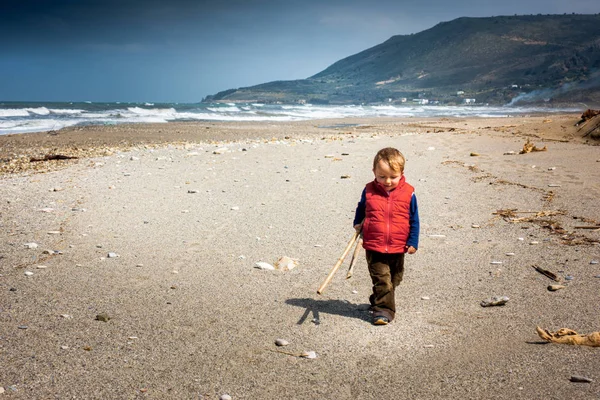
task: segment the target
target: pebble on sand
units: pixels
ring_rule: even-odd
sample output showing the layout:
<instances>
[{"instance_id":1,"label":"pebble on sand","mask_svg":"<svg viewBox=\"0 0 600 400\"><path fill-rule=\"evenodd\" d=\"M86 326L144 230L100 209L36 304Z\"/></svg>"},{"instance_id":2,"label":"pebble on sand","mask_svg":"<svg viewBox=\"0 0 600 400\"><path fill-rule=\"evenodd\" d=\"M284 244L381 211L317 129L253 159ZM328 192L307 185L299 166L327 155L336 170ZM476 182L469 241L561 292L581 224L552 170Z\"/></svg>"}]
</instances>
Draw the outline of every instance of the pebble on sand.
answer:
<instances>
[{"instance_id":1,"label":"pebble on sand","mask_svg":"<svg viewBox=\"0 0 600 400\"><path fill-rule=\"evenodd\" d=\"M112 318L106 313L101 313L95 316L97 317L95 319L98 321L107 322Z\"/></svg>"},{"instance_id":2,"label":"pebble on sand","mask_svg":"<svg viewBox=\"0 0 600 400\"><path fill-rule=\"evenodd\" d=\"M567 286L561 285L550 285L546 288L550 291L557 291L566 287Z\"/></svg>"},{"instance_id":3,"label":"pebble on sand","mask_svg":"<svg viewBox=\"0 0 600 400\"><path fill-rule=\"evenodd\" d=\"M224 394L219 397L219 400L232 400L232 397L231 396L227 394Z\"/></svg>"},{"instance_id":4,"label":"pebble on sand","mask_svg":"<svg viewBox=\"0 0 600 400\"><path fill-rule=\"evenodd\" d=\"M275 270L275 267L272 265L266 262L258 262L256 263L255 264L255 268L257 268L263 270Z\"/></svg>"},{"instance_id":5,"label":"pebble on sand","mask_svg":"<svg viewBox=\"0 0 600 400\"><path fill-rule=\"evenodd\" d=\"M303 351L305 352L301 353L301 357L309 359L313 359L317 358L317 355L315 351Z\"/></svg>"},{"instance_id":6,"label":"pebble on sand","mask_svg":"<svg viewBox=\"0 0 600 400\"><path fill-rule=\"evenodd\" d=\"M283 339L276 339L275 343L276 345L282 347L280 346L285 346L289 345L289 342L287 340Z\"/></svg>"},{"instance_id":7,"label":"pebble on sand","mask_svg":"<svg viewBox=\"0 0 600 400\"><path fill-rule=\"evenodd\" d=\"M33 276L34 274L33 272L29 271L25 271L24 274L26 276Z\"/></svg>"},{"instance_id":8,"label":"pebble on sand","mask_svg":"<svg viewBox=\"0 0 600 400\"><path fill-rule=\"evenodd\" d=\"M25 248L30 249L34 249L38 248L38 244L36 243L30 242L32 243L25 243L24 246Z\"/></svg>"},{"instance_id":9,"label":"pebble on sand","mask_svg":"<svg viewBox=\"0 0 600 400\"><path fill-rule=\"evenodd\" d=\"M482 301L481 301L480 305L483 307L500 306L504 305L505 304L509 301L509 297L505 296L494 296L490 298Z\"/></svg>"},{"instance_id":10,"label":"pebble on sand","mask_svg":"<svg viewBox=\"0 0 600 400\"><path fill-rule=\"evenodd\" d=\"M588 383L590 383L594 381L590 378L582 376L573 375L570 379L571 382Z\"/></svg>"},{"instance_id":11,"label":"pebble on sand","mask_svg":"<svg viewBox=\"0 0 600 400\"><path fill-rule=\"evenodd\" d=\"M120 256L118 254L113 252L110 252L107 254L107 258L116 258Z\"/></svg>"}]
</instances>

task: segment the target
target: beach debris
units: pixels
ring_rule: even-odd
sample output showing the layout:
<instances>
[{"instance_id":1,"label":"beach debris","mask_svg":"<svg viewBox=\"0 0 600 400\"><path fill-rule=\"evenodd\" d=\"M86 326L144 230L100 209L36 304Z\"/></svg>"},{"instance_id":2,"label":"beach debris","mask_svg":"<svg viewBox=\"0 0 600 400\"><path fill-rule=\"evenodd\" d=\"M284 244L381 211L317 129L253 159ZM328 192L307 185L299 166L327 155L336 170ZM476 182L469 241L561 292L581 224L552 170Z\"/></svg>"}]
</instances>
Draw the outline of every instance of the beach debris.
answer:
<instances>
[{"instance_id":1,"label":"beach debris","mask_svg":"<svg viewBox=\"0 0 600 400\"><path fill-rule=\"evenodd\" d=\"M188 190L187 193L191 194L195 194L200 192L197 190L195 190L191 189L193 190Z\"/></svg>"},{"instance_id":2,"label":"beach debris","mask_svg":"<svg viewBox=\"0 0 600 400\"><path fill-rule=\"evenodd\" d=\"M503 153L503 155L514 155L518 154L514 151L510 151Z\"/></svg>"},{"instance_id":3,"label":"beach debris","mask_svg":"<svg viewBox=\"0 0 600 400\"><path fill-rule=\"evenodd\" d=\"M490 264L495 265L500 265L504 263L501 261L491 261Z\"/></svg>"},{"instance_id":4,"label":"beach debris","mask_svg":"<svg viewBox=\"0 0 600 400\"><path fill-rule=\"evenodd\" d=\"M566 275L568 276L565 276L565 280L570 281L574 279L574 277L570 275Z\"/></svg>"},{"instance_id":5,"label":"beach debris","mask_svg":"<svg viewBox=\"0 0 600 400\"><path fill-rule=\"evenodd\" d=\"M599 261L597 260L592 260L591 259L590 264L593 265L599 264Z\"/></svg>"},{"instance_id":6,"label":"beach debris","mask_svg":"<svg viewBox=\"0 0 600 400\"><path fill-rule=\"evenodd\" d=\"M46 213L50 213L54 211L54 209L52 208L43 208L38 211L40 211Z\"/></svg>"},{"instance_id":7,"label":"beach debris","mask_svg":"<svg viewBox=\"0 0 600 400\"><path fill-rule=\"evenodd\" d=\"M566 287L567 286L561 285L550 285L546 288L550 291L557 291Z\"/></svg>"},{"instance_id":8,"label":"beach debris","mask_svg":"<svg viewBox=\"0 0 600 400\"><path fill-rule=\"evenodd\" d=\"M30 162L37 162L55 160L63 160L78 159L78 157L74 156L70 156L59 154L48 154L41 158L30 157Z\"/></svg>"},{"instance_id":9,"label":"beach debris","mask_svg":"<svg viewBox=\"0 0 600 400\"><path fill-rule=\"evenodd\" d=\"M589 334L579 334L574 330L567 328L562 328L555 332L544 329L538 326L536 330L539 336L546 341L556 343L574 345L581 345L595 347L600 347L600 332L593 332Z\"/></svg>"},{"instance_id":10,"label":"beach debris","mask_svg":"<svg viewBox=\"0 0 600 400\"><path fill-rule=\"evenodd\" d=\"M25 248L30 249L35 249L39 247L40 246L36 243L30 242L32 243L25 243L24 246Z\"/></svg>"},{"instance_id":11,"label":"beach debris","mask_svg":"<svg viewBox=\"0 0 600 400\"><path fill-rule=\"evenodd\" d=\"M19 328L18 329L24 330L28 329L28 326L26 325L21 325L17 327Z\"/></svg>"},{"instance_id":12,"label":"beach debris","mask_svg":"<svg viewBox=\"0 0 600 400\"><path fill-rule=\"evenodd\" d=\"M561 187L561 186L560 184L556 184L552 183L547 185L549 186L547 187Z\"/></svg>"},{"instance_id":13,"label":"beach debris","mask_svg":"<svg viewBox=\"0 0 600 400\"><path fill-rule=\"evenodd\" d=\"M266 262L262 262L262 261L260 262L256 262L254 267L262 270L275 270L275 267L272 265Z\"/></svg>"},{"instance_id":14,"label":"beach debris","mask_svg":"<svg viewBox=\"0 0 600 400\"><path fill-rule=\"evenodd\" d=\"M339 178L344 179L349 179L352 177L349 175L343 175Z\"/></svg>"},{"instance_id":15,"label":"beach debris","mask_svg":"<svg viewBox=\"0 0 600 400\"><path fill-rule=\"evenodd\" d=\"M439 234L432 234L428 235L428 237L433 238L445 238L446 236L447 235Z\"/></svg>"},{"instance_id":16,"label":"beach debris","mask_svg":"<svg viewBox=\"0 0 600 400\"><path fill-rule=\"evenodd\" d=\"M572 382L585 383L590 383L594 381L590 378L582 376L574 375L570 377L570 381Z\"/></svg>"},{"instance_id":17,"label":"beach debris","mask_svg":"<svg viewBox=\"0 0 600 400\"><path fill-rule=\"evenodd\" d=\"M58 250L51 250L47 249L42 252L43 254L56 255L62 255L63 253L62 251Z\"/></svg>"},{"instance_id":18,"label":"beach debris","mask_svg":"<svg viewBox=\"0 0 600 400\"><path fill-rule=\"evenodd\" d=\"M427 301L425 300L430 300L430 297L428 296L423 296L422 295L421 300Z\"/></svg>"},{"instance_id":19,"label":"beach debris","mask_svg":"<svg viewBox=\"0 0 600 400\"><path fill-rule=\"evenodd\" d=\"M518 153L520 154L524 154L532 152L536 152L547 151L547 146L542 147L544 148L539 148L532 143L528 138L526 142L523 146L523 149Z\"/></svg>"},{"instance_id":20,"label":"beach debris","mask_svg":"<svg viewBox=\"0 0 600 400\"><path fill-rule=\"evenodd\" d=\"M504 254L507 256L515 256L515 253L513 252L508 252Z\"/></svg>"},{"instance_id":21,"label":"beach debris","mask_svg":"<svg viewBox=\"0 0 600 400\"><path fill-rule=\"evenodd\" d=\"M95 320L103 322L107 322L112 318L106 313L101 313L96 315Z\"/></svg>"},{"instance_id":22,"label":"beach debris","mask_svg":"<svg viewBox=\"0 0 600 400\"><path fill-rule=\"evenodd\" d=\"M230 210L235 211L239 210L241 208L238 206L234 206L230 208Z\"/></svg>"},{"instance_id":23,"label":"beach debris","mask_svg":"<svg viewBox=\"0 0 600 400\"><path fill-rule=\"evenodd\" d=\"M350 279L353 275L353 272L358 259L358 256L362 247L363 241L362 237L359 237L356 243L355 248L353 252L349 266L349 268L347 272L346 279Z\"/></svg>"},{"instance_id":24,"label":"beach debris","mask_svg":"<svg viewBox=\"0 0 600 400\"><path fill-rule=\"evenodd\" d=\"M481 227L479 226L481 225L476 224L472 224L471 227L476 229Z\"/></svg>"},{"instance_id":25,"label":"beach debris","mask_svg":"<svg viewBox=\"0 0 600 400\"><path fill-rule=\"evenodd\" d=\"M470 155L471 157L475 157L480 156L480 154L476 152L471 152Z\"/></svg>"},{"instance_id":26,"label":"beach debris","mask_svg":"<svg viewBox=\"0 0 600 400\"><path fill-rule=\"evenodd\" d=\"M226 147L220 147L222 148L218 148L213 151L213 154L220 155L218 154L222 154L228 151L228 148Z\"/></svg>"},{"instance_id":27,"label":"beach debris","mask_svg":"<svg viewBox=\"0 0 600 400\"><path fill-rule=\"evenodd\" d=\"M40 269L47 269L48 267L44 265L39 265L35 268Z\"/></svg>"},{"instance_id":28,"label":"beach debris","mask_svg":"<svg viewBox=\"0 0 600 400\"><path fill-rule=\"evenodd\" d=\"M276 339L275 344L277 345L275 346L281 347L289 345L289 342L287 340L283 339Z\"/></svg>"},{"instance_id":29,"label":"beach debris","mask_svg":"<svg viewBox=\"0 0 600 400\"><path fill-rule=\"evenodd\" d=\"M596 110L588 109L582 114L581 119L574 125L577 126L582 125L578 129L579 132L589 123L590 127L587 127L583 137L586 137L591 134L591 137L595 139L600 138L600 132L598 132L598 128L600 128L600 120L599 113L600 115L600 110Z\"/></svg>"},{"instance_id":30,"label":"beach debris","mask_svg":"<svg viewBox=\"0 0 600 400\"><path fill-rule=\"evenodd\" d=\"M219 400L232 400L232 397L228 394L222 394L219 398Z\"/></svg>"},{"instance_id":31,"label":"beach debris","mask_svg":"<svg viewBox=\"0 0 600 400\"><path fill-rule=\"evenodd\" d=\"M275 268L282 271L289 271L295 268L298 264L298 260L285 256L283 256L278 259L275 264Z\"/></svg>"},{"instance_id":32,"label":"beach debris","mask_svg":"<svg viewBox=\"0 0 600 400\"><path fill-rule=\"evenodd\" d=\"M26 276L33 276L34 274L33 272L29 271L25 271L24 274Z\"/></svg>"},{"instance_id":33,"label":"beach debris","mask_svg":"<svg viewBox=\"0 0 600 400\"><path fill-rule=\"evenodd\" d=\"M116 258L120 256L118 254L113 252L110 252L107 254L107 258Z\"/></svg>"},{"instance_id":34,"label":"beach debris","mask_svg":"<svg viewBox=\"0 0 600 400\"><path fill-rule=\"evenodd\" d=\"M535 265L531 266L538 272L553 280L557 282L561 281L560 280L557 276L557 275L552 272L551 272L540 267Z\"/></svg>"},{"instance_id":35,"label":"beach debris","mask_svg":"<svg viewBox=\"0 0 600 400\"><path fill-rule=\"evenodd\" d=\"M505 296L494 296L492 297L484 300L479 304L483 307L500 306L506 305L505 304L509 301L509 297Z\"/></svg>"},{"instance_id":36,"label":"beach debris","mask_svg":"<svg viewBox=\"0 0 600 400\"><path fill-rule=\"evenodd\" d=\"M67 314L61 314L60 316L65 319L72 319L73 317L71 315Z\"/></svg>"},{"instance_id":37,"label":"beach debris","mask_svg":"<svg viewBox=\"0 0 600 400\"><path fill-rule=\"evenodd\" d=\"M427 344L429 345L423 345L423 348L433 348L436 346L432 344Z\"/></svg>"}]
</instances>

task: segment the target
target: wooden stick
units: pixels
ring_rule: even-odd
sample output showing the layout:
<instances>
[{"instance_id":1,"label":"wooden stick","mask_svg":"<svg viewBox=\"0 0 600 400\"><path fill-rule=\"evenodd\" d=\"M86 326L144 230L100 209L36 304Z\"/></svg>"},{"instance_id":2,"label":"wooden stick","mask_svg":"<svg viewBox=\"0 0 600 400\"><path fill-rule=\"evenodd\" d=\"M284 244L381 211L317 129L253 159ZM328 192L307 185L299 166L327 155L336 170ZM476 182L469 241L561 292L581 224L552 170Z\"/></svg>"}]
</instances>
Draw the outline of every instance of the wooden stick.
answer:
<instances>
[{"instance_id":1,"label":"wooden stick","mask_svg":"<svg viewBox=\"0 0 600 400\"><path fill-rule=\"evenodd\" d=\"M362 246L362 238L360 238L357 242L350 264L346 277L347 280L353 276L353 270L358 258L358 255Z\"/></svg>"},{"instance_id":2,"label":"wooden stick","mask_svg":"<svg viewBox=\"0 0 600 400\"><path fill-rule=\"evenodd\" d=\"M359 231L355 231L353 235L345 249L342 255L334 266L331 270L329 274L321 285L317 290L317 294L322 294L322 293L333 277L336 272L339 268L350 250L352 246L356 241L359 235Z\"/></svg>"},{"instance_id":3,"label":"wooden stick","mask_svg":"<svg viewBox=\"0 0 600 400\"><path fill-rule=\"evenodd\" d=\"M593 226L576 226L573 228L578 229L600 229L600 225L597 225Z\"/></svg>"},{"instance_id":4,"label":"wooden stick","mask_svg":"<svg viewBox=\"0 0 600 400\"><path fill-rule=\"evenodd\" d=\"M540 267L534 265L533 268L540 273L555 281L560 281L560 279L553 273Z\"/></svg>"}]
</instances>

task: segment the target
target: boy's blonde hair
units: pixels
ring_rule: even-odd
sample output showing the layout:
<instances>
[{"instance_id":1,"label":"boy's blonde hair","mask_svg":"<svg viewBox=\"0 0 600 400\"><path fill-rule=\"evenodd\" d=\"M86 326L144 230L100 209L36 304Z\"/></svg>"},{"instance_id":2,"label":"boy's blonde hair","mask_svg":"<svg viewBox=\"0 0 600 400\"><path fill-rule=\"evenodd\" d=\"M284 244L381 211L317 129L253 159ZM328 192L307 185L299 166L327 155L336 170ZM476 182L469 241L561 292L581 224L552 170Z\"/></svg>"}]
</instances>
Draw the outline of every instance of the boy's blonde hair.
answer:
<instances>
[{"instance_id":1,"label":"boy's blonde hair","mask_svg":"<svg viewBox=\"0 0 600 400\"><path fill-rule=\"evenodd\" d=\"M389 147L379 150L374 158L373 163L373 170L375 170L379 162L383 160L394 172L398 172L403 173L404 171L405 159L402 153L398 150L394 148Z\"/></svg>"}]
</instances>

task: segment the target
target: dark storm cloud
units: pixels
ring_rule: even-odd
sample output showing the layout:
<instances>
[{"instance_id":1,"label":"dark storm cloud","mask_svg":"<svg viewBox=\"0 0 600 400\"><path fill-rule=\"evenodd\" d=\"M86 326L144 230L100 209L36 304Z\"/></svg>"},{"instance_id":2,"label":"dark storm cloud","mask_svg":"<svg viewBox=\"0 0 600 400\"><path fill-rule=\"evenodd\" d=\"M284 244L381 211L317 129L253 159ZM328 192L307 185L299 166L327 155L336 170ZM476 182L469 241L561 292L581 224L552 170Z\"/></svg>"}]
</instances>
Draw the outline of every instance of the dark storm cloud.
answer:
<instances>
[{"instance_id":1,"label":"dark storm cloud","mask_svg":"<svg viewBox=\"0 0 600 400\"><path fill-rule=\"evenodd\" d=\"M596 13L600 11L598 0L557 1L553 0L516 1L380 0L376 2L353 0L221 0L205 1L183 0L164 1L154 0L52 0L3 1L0 7L0 75L12 77L0 89L0 99L83 100L197 101L207 94L235 87L248 86L273 80L305 78L317 73L338 60L380 43L394 35L415 33L429 28L440 22L464 16L478 17L500 15L529 14Z\"/></svg>"}]
</instances>

